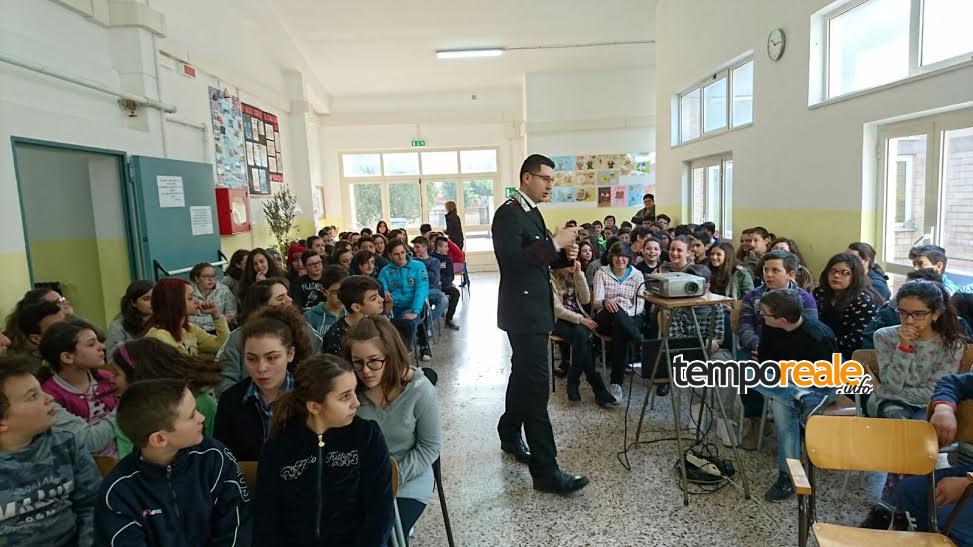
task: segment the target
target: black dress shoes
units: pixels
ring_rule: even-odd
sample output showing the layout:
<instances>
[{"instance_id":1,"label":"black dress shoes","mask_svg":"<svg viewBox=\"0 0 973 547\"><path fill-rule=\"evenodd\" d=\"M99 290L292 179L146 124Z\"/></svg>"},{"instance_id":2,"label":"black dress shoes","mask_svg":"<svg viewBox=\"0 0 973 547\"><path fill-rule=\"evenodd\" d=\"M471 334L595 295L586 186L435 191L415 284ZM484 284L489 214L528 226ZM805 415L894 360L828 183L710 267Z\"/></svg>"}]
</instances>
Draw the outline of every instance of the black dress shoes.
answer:
<instances>
[{"instance_id":1,"label":"black dress shoes","mask_svg":"<svg viewBox=\"0 0 973 547\"><path fill-rule=\"evenodd\" d=\"M581 475L570 475L558 467L552 474L542 477L533 477L533 489L543 492L562 494L568 494L579 490L583 488L588 484L589 480L585 477Z\"/></svg>"},{"instance_id":2,"label":"black dress shoes","mask_svg":"<svg viewBox=\"0 0 973 547\"><path fill-rule=\"evenodd\" d=\"M526 464L530 462L531 455L527 446L521 438L514 441L507 441L501 442L501 449L502 451L513 455L518 462Z\"/></svg>"}]
</instances>

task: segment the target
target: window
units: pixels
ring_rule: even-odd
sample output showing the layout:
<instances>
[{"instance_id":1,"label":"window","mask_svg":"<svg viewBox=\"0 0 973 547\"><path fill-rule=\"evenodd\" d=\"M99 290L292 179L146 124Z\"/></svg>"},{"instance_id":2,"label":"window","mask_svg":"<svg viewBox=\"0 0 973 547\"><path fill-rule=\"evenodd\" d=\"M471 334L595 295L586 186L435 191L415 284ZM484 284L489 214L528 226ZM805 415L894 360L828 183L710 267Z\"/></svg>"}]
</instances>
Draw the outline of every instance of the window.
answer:
<instances>
[{"instance_id":1,"label":"window","mask_svg":"<svg viewBox=\"0 0 973 547\"><path fill-rule=\"evenodd\" d=\"M720 155L700 159L689 162L690 186L691 197L690 202L690 216L691 222L697 224L708 221L714 222L725 238L732 237L732 176L733 163L730 155Z\"/></svg>"},{"instance_id":2,"label":"window","mask_svg":"<svg viewBox=\"0 0 973 547\"><path fill-rule=\"evenodd\" d=\"M753 79L754 63L751 57L726 64L704 80L698 81L683 92L673 98L673 146L705 136L722 133L729 129L741 127L752 123L753 107Z\"/></svg>"},{"instance_id":3,"label":"window","mask_svg":"<svg viewBox=\"0 0 973 547\"><path fill-rule=\"evenodd\" d=\"M973 120L973 109L882 127L879 134L879 156L882 192L880 222L877 231L882 243L877 246L888 269L896 273L904 273L911 269L908 251L917 244L935 244L946 248L948 259L948 271L967 275L973 273L973 209L969 205L973 200Z\"/></svg>"},{"instance_id":4,"label":"window","mask_svg":"<svg viewBox=\"0 0 973 547\"><path fill-rule=\"evenodd\" d=\"M466 232L474 240L481 231L487 236L495 207L499 178L497 174L498 152L496 148L420 151L390 151L341 154L342 178L350 198L347 212L356 228L373 227L383 218L394 228L404 227L414 229L427 222L440 229L445 229L445 202L455 201Z\"/></svg>"},{"instance_id":5,"label":"window","mask_svg":"<svg viewBox=\"0 0 973 547\"><path fill-rule=\"evenodd\" d=\"M822 10L811 17L812 44L811 81L811 104L817 102L869 89L968 60L973 56L973 33L969 33L969 21L973 19L973 3L968 0L850 0L836 9Z\"/></svg>"}]
</instances>

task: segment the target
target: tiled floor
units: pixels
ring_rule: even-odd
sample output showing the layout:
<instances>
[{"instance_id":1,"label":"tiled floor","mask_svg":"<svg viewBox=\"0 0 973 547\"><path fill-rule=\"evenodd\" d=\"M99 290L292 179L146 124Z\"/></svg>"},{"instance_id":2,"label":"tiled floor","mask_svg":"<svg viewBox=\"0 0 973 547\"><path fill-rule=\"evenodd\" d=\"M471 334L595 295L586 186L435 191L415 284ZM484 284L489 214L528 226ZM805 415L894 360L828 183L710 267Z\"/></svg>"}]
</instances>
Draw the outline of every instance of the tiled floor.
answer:
<instances>
[{"instance_id":1,"label":"tiled floor","mask_svg":"<svg viewBox=\"0 0 973 547\"><path fill-rule=\"evenodd\" d=\"M605 411L594 404L590 389L582 383L582 403L567 402L562 379L549 405L562 467L570 472L586 474L592 482L579 493L569 498L532 491L528 468L500 452L495 423L502 412L511 352L504 333L496 328L497 274L473 274L471 296L464 295L455 319L463 330L445 333L433 350L432 366L439 374L439 392L445 442L442 458L444 488L457 546L567 546L796 545L797 501L774 504L763 502L763 493L776 478L775 447L772 437L760 452L744 452L743 464L749 474L752 496L749 501L731 485L713 494L692 496L688 507L682 505L682 494L675 480L676 442L651 443L629 453L632 470L628 472L615 457L622 447L624 406ZM878 477L851 476L845 493L841 491L843 475L827 473L819 481L818 516L823 521L854 525L861 521L871 504L865 489L875 492ZM441 509L437 499L431 503L418 523L411 545L424 547L446 545ZM646 413L646 429L671 429L671 404L668 398L656 401L655 410ZM633 407L643 399L644 391L636 378L633 395ZM629 417L629 443L639 410L632 408ZM643 440L672 436L672 432L643 435ZM719 446L720 456L731 457L732 450Z\"/></svg>"}]
</instances>

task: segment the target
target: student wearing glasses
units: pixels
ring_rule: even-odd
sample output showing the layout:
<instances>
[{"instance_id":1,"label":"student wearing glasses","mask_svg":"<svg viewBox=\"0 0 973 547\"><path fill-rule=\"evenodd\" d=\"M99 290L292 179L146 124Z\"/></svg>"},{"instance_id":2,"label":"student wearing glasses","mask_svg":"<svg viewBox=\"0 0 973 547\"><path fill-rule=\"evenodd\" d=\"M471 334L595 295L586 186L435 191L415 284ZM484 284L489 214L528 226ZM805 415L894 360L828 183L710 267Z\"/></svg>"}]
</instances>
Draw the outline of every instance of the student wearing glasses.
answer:
<instances>
[{"instance_id":1,"label":"student wearing glasses","mask_svg":"<svg viewBox=\"0 0 973 547\"><path fill-rule=\"evenodd\" d=\"M295 304L302 309L307 310L326 300L322 279L324 271L324 258L313 249L304 251L301 256L301 261L307 273L299 277L291 286L291 297Z\"/></svg>"},{"instance_id":2,"label":"student wearing glasses","mask_svg":"<svg viewBox=\"0 0 973 547\"><path fill-rule=\"evenodd\" d=\"M839 349L845 359L850 359L854 350L861 349L864 329L871 321L882 302L881 298L873 288L861 260L855 255L849 252L835 254L828 262L821 274L818 287L813 291L819 313L819 319L831 328L837 339Z\"/></svg>"},{"instance_id":3,"label":"student wearing glasses","mask_svg":"<svg viewBox=\"0 0 973 547\"><path fill-rule=\"evenodd\" d=\"M232 324L237 314L237 304L236 297L228 287L218 282L215 268L211 264L203 262L195 265L190 272L190 277L193 294L200 302L210 301L214 303L222 316L226 318L227 324ZM209 314L198 313L189 317L190 323L200 326L206 332L212 334L216 333L216 326L212 318Z\"/></svg>"},{"instance_id":4,"label":"student wearing glasses","mask_svg":"<svg viewBox=\"0 0 973 547\"><path fill-rule=\"evenodd\" d=\"M966 341L954 312L947 307L948 298L945 289L933 282L925 280L912 280L902 285L895 297L897 312L902 324L879 329L874 334L874 344L877 351L880 381L875 387L874 394L878 403L878 417L887 418L925 420L926 406L930 402L936 383L944 377L958 371Z\"/></svg>"},{"instance_id":5,"label":"student wearing glasses","mask_svg":"<svg viewBox=\"0 0 973 547\"><path fill-rule=\"evenodd\" d=\"M378 315L361 318L348 332L344 346L345 358L351 362L359 381L357 391L361 405L357 412L358 417L376 422L381 429L389 449L399 468L399 485L396 499L403 530L408 531L414 526L431 498L433 490L433 476L432 465L440 456L443 438L440 420L438 398L434 387L421 369L410 366L410 355L397 331L386 317Z\"/></svg>"}]
</instances>

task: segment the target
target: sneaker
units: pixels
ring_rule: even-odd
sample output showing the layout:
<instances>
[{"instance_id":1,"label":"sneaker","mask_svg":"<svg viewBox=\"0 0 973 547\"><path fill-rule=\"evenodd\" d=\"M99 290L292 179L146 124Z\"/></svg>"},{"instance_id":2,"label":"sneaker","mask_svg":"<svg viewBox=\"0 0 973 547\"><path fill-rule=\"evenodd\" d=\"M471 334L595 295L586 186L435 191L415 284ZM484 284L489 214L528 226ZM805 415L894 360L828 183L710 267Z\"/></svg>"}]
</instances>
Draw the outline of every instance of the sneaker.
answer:
<instances>
[{"instance_id":1,"label":"sneaker","mask_svg":"<svg viewBox=\"0 0 973 547\"><path fill-rule=\"evenodd\" d=\"M620 404L618 400L607 391L603 391L595 394L595 403L604 408L609 408L616 405Z\"/></svg>"},{"instance_id":2,"label":"sneaker","mask_svg":"<svg viewBox=\"0 0 973 547\"><path fill-rule=\"evenodd\" d=\"M422 348L420 351L420 357L423 362L428 362L432 360L431 354L428 348Z\"/></svg>"},{"instance_id":3,"label":"sneaker","mask_svg":"<svg viewBox=\"0 0 973 547\"><path fill-rule=\"evenodd\" d=\"M445 322L445 327L448 329L457 331L461 328L451 320L449 320Z\"/></svg>"},{"instance_id":4,"label":"sneaker","mask_svg":"<svg viewBox=\"0 0 973 547\"><path fill-rule=\"evenodd\" d=\"M811 416L819 414L833 402L833 397L828 394L817 392L810 392L800 398L799 403L801 415L800 414L801 425L806 426L807 421Z\"/></svg>"},{"instance_id":5,"label":"sneaker","mask_svg":"<svg viewBox=\"0 0 973 547\"><path fill-rule=\"evenodd\" d=\"M609 390L609 391L613 398L617 401L621 401L624 396L622 386L619 384L611 384Z\"/></svg>"},{"instance_id":6,"label":"sneaker","mask_svg":"<svg viewBox=\"0 0 973 547\"><path fill-rule=\"evenodd\" d=\"M553 371L554 375L559 378L563 378L567 377L568 373L568 368L562 365L557 368Z\"/></svg>"},{"instance_id":7,"label":"sneaker","mask_svg":"<svg viewBox=\"0 0 973 547\"><path fill-rule=\"evenodd\" d=\"M789 475L785 473L780 473L777 480L765 494L765 500L771 502L779 502L787 500L794 496L794 490Z\"/></svg>"}]
</instances>

